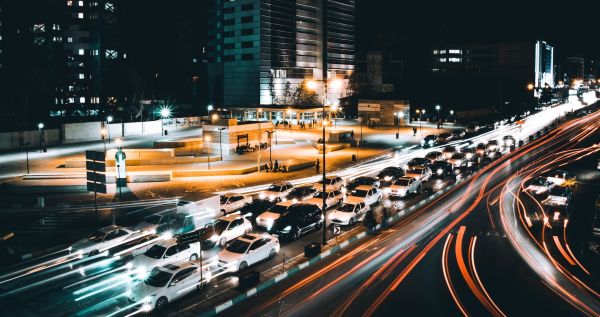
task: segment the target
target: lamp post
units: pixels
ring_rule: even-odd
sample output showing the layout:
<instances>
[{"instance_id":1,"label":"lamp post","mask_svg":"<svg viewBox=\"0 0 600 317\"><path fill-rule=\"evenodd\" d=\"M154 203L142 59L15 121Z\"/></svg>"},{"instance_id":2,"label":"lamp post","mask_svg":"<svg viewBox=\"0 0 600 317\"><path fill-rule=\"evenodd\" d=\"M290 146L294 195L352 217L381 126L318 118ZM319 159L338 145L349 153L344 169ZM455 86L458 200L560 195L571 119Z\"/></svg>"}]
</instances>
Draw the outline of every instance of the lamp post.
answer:
<instances>
[{"instance_id":1,"label":"lamp post","mask_svg":"<svg viewBox=\"0 0 600 317\"><path fill-rule=\"evenodd\" d=\"M452 119L454 122L454 116L453 118L454 114L454 110L450 110L449 112Z\"/></svg>"},{"instance_id":2,"label":"lamp post","mask_svg":"<svg viewBox=\"0 0 600 317\"><path fill-rule=\"evenodd\" d=\"M262 108L258 108L257 110L258 130L258 148L257 167L257 172L260 173L261 153L262 145L261 147L262 141L261 123L262 117L261 117L263 110Z\"/></svg>"},{"instance_id":3,"label":"lamp post","mask_svg":"<svg viewBox=\"0 0 600 317\"><path fill-rule=\"evenodd\" d=\"M103 144L104 148L104 152L106 152L107 151L106 146L106 136L107 130L108 129L105 128L101 129L101 137Z\"/></svg>"},{"instance_id":4,"label":"lamp post","mask_svg":"<svg viewBox=\"0 0 600 317\"><path fill-rule=\"evenodd\" d=\"M395 114L397 118L397 128L396 139L399 139L400 125L400 121L403 116L404 115L402 111L400 111L396 113Z\"/></svg>"},{"instance_id":5,"label":"lamp post","mask_svg":"<svg viewBox=\"0 0 600 317\"><path fill-rule=\"evenodd\" d=\"M167 119L171 117L171 111L170 107L166 106L162 106L160 110L161 124L161 135L165 136L164 123L164 119Z\"/></svg>"},{"instance_id":6,"label":"lamp post","mask_svg":"<svg viewBox=\"0 0 600 317\"><path fill-rule=\"evenodd\" d=\"M289 125L290 131L290 135L292 135L292 111L291 109L287 109L286 112L289 116L290 118Z\"/></svg>"},{"instance_id":7,"label":"lamp post","mask_svg":"<svg viewBox=\"0 0 600 317\"><path fill-rule=\"evenodd\" d=\"M43 153L43 144L42 129L44 128L44 124L43 123L39 123L38 126L39 134L40 152Z\"/></svg>"},{"instance_id":8,"label":"lamp post","mask_svg":"<svg viewBox=\"0 0 600 317\"><path fill-rule=\"evenodd\" d=\"M416 113L419 114L420 131L421 137L423 137L422 128L422 119L421 115L425 113L425 110L424 109L420 110L418 109L417 108Z\"/></svg>"},{"instance_id":9,"label":"lamp post","mask_svg":"<svg viewBox=\"0 0 600 317\"><path fill-rule=\"evenodd\" d=\"M274 130L272 131L266 131L267 135L268 133L269 141L269 161L272 162L272 133L273 135L276 131Z\"/></svg>"},{"instance_id":10,"label":"lamp post","mask_svg":"<svg viewBox=\"0 0 600 317\"><path fill-rule=\"evenodd\" d=\"M228 128L224 127L221 127L223 128L218 128L219 134L219 138L220 154L220 159L222 162L223 158L222 143L222 131Z\"/></svg>"},{"instance_id":11,"label":"lamp post","mask_svg":"<svg viewBox=\"0 0 600 317\"><path fill-rule=\"evenodd\" d=\"M26 155L26 160L27 174L29 174L30 173L29 162L28 156L29 146L30 143L28 142L25 143Z\"/></svg>"},{"instance_id":12,"label":"lamp post","mask_svg":"<svg viewBox=\"0 0 600 317\"><path fill-rule=\"evenodd\" d=\"M437 111L437 120L439 124L440 121L440 111L441 107L440 105L436 105L435 108Z\"/></svg>"},{"instance_id":13,"label":"lamp post","mask_svg":"<svg viewBox=\"0 0 600 317\"><path fill-rule=\"evenodd\" d=\"M113 120L113 117L112 116L108 116L106 119L107 125L107 129L108 143L110 144L110 124Z\"/></svg>"},{"instance_id":14,"label":"lamp post","mask_svg":"<svg viewBox=\"0 0 600 317\"><path fill-rule=\"evenodd\" d=\"M209 172L210 170L210 147L208 145L208 142L210 142L210 135L209 137L208 135L204 137L205 141L204 143L208 146L206 148L207 152L207 166Z\"/></svg>"}]
</instances>

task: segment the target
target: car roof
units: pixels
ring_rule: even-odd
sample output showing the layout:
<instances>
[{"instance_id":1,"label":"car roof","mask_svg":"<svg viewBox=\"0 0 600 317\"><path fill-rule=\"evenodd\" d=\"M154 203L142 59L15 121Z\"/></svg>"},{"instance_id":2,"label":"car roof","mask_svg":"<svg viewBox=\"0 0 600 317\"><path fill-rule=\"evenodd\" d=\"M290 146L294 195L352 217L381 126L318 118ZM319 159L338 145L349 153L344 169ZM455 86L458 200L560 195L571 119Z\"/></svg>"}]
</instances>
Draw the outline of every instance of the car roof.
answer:
<instances>
[{"instance_id":1,"label":"car roof","mask_svg":"<svg viewBox=\"0 0 600 317\"><path fill-rule=\"evenodd\" d=\"M158 245L165 247L169 247L177 244L177 238L168 238L170 239L165 239L160 241L155 244Z\"/></svg>"},{"instance_id":2,"label":"car roof","mask_svg":"<svg viewBox=\"0 0 600 317\"><path fill-rule=\"evenodd\" d=\"M225 197L230 197L243 196L243 195L232 193L228 193L221 195Z\"/></svg>"},{"instance_id":3,"label":"car roof","mask_svg":"<svg viewBox=\"0 0 600 317\"><path fill-rule=\"evenodd\" d=\"M415 179L417 178L411 177L401 177L396 180L410 180Z\"/></svg>"},{"instance_id":4,"label":"car roof","mask_svg":"<svg viewBox=\"0 0 600 317\"><path fill-rule=\"evenodd\" d=\"M450 150L456 150L455 146L446 146L443 150L443 151Z\"/></svg>"},{"instance_id":5,"label":"car roof","mask_svg":"<svg viewBox=\"0 0 600 317\"><path fill-rule=\"evenodd\" d=\"M114 225L110 225L99 229L98 230L105 233L111 232L117 229L121 229L130 232L130 230L126 229L126 228Z\"/></svg>"},{"instance_id":6,"label":"car roof","mask_svg":"<svg viewBox=\"0 0 600 317\"><path fill-rule=\"evenodd\" d=\"M335 175L330 175L325 177L327 178L325 179L333 179L339 177Z\"/></svg>"},{"instance_id":7,"label":"car roof","mask_svg":"<svg viewBox=\"0 0 600 317\"><path fill-rule=\"evenodd\" d=\"M365 190L367 191L371 189L376 188L375 186L365 185L361 185L355 188L357 189L354 190Z\"/></svg>"},{"instance_id":8,"label":"car roof","mask_svg":"<svg viewBox=\"0 0 600 317\"><path fill-rule=\"evenodd\" d=\"M287 184L291 185L291 183L289 182L282 181L278 182L274 182L272 185L280 186L283 185L289 185Z\"/></svg>"},{"instance_id":9,"label":"car roof","mask_svg":"<svg viewBox=\"0 0 600 317\"><path fill-rule=\"evenodd\" d=\"M293 201L292 200L288 200L286 201L282 201L276 204L276 205L288 207L292 205L293 203Z\"/></svg>"},{"instance_id":10,"label":"car roof","mask_svg":"<svg viewBox=\"0 0 600 317\"><path fill-rule=\"evenodd\" d=\"M228 221L232 221L240 218L244 218L240 215L235 213L233 214L229 214L219 218L217 219Z\"/></svg>"},{"instance_id":11,"label":"car roof","mask_svg":"<svg viewBox=\"0 0 600 317\"><path fill-rule=\"evenodd\" d=\"M264 234L263 234L247 233L249 234L245 234L239 237L237 238L251 243L264 237Z\"/></svg>"},{"instance_id":12,"label":"car roof","mask_svg":"<svg viewBox=\"0 0 600 317\"><path fill-rule=\"evenodd\" d=\"M188 260L183 260L178 262L167 264L159 268L163 271L169 272L170 273L174 273L179 270L182 269L193 266L196 267L196 264Z\"/></svg>"}]
</instances>

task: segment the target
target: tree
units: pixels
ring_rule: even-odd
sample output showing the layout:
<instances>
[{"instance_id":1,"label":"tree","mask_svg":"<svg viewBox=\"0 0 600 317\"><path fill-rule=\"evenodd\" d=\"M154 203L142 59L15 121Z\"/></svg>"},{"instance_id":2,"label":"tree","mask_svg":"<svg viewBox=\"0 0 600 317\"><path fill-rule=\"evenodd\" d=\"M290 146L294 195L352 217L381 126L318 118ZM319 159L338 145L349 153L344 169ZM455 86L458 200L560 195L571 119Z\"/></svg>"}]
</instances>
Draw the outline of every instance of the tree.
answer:
<instances>
[{"instance_id":1,"label":"tree","mask_svg":"<svg viewBox=\"0 0 600 317\"><path fill-rule=\"evenodd\" d=\"M370 93L373 91L373 87L367 75L361 72L356 71L352 73L349 79L348 84L346 91L346 96L352 96L360 94Z\"/></svg>"},{"instance_id":2,"label":"tree","mask_svg":"<svg viewBox=\"0 0 600 317\"><path fill-rule=\"evenodd\" d=\"M273 73L271 72L269 72L269 82L268 86L269 92L271 99L271 103L273 104L277 104L278 102L277 94L276 93L275 89Z\"/></svg>"},{"instance_id":3,"label":"tree","mask_svg":"<svg viewBox=\"0 0 600 317\"><path fill-rule=\"evenodd\" d=\"M288 80L285 85L281 102L282 103L286 105L288 105L292 103L293 97L293 93L291 88L291 84Z\"/></svg>"},{"instance_id":4,"label":"tree","mask_svg":"<svg viewBox=\"0 0 600 317\"><path fill-rule=\"evenodd\" d=\"M292 106L319 106L319 95L315 92L307 89L306 81L303 81L294 91L292 95L291 102Z\"/></svg>"}]
</instances>

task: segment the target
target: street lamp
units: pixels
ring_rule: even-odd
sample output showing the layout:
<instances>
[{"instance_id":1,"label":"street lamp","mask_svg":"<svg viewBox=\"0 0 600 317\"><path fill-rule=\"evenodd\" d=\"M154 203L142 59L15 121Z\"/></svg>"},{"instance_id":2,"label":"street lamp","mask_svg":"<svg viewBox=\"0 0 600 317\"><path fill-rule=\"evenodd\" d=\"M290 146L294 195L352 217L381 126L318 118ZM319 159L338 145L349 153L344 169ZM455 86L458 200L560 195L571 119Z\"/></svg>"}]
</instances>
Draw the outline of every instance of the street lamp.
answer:
<instances>
[{"instance_id":1,"label":"street lamp","mask_svg":"<svg viewBox=\"0 0 600 317\"><path fill-rule=\"evenodd\" d=\"M110 136L110 126L109 126L112 121L113 121L113 117L109 115L106 119L107 125L107 129L108 143L110 144L111 139Z\"/></svg>"},{"instance_id":2,"label":"street lamp","mask_svg":"<svg viewBox=\"0 0 600 317\"><path fill-rule=\"evenodd\" d=\"M416 111L417 115L418 113L419 115L420 131L421 137L423 136L422 129L422 119L421 115L426 113L425 109L420 109L422 110L417 109Z\"/></svg>"},{"instance_id":3,"label":"street lamp","mask_svg":"<svg viewBox=\"0 0 600 317\"><path fill-rule=\"evenodd\" d=\"M160 108L161 126L161 135L165 136L164 123L164 119L167 119L171 117L171 108L167 106L163 106Z\"/></svg>"},{"instance_id":4,"label":"street lamp","mask_svg":"<svg viewBox=\"0 0 600 317\"><path fill-rule=\"evenodd\" d=\"M104 151L105 153L107 149L106 148L106 136L107 130L106 128L102 128L101 131L101 137L104 147Z\"/></svg>"},{"instance_id":5,"label":"street lamp","mask_svg":"<svg viewBox=\"0 0 600 317\"><path fill-rule=\"evenodd\" d=\"M44 123L39 123L38 126L39 134L40 152L43 153L43 143L42 130L44 127Z\"/></svg>"},{"instance_id":6,"label":"street lamp","mask_svg":"<svg viewBox=\"0 0 600 317\"><path fill-rule=\"evenodd\" d=\"M30 143L28 142L25 143L26 156L26 160L27 174L29 174L30 173L29 162L28 154L29 148Z\"/></svg>"},{"instance_id":7,"label":"street lamp","mask_svg":"<svg viewBox=\"0 0 600 317\"><path fill-rule=\"evenodd\" d=\"M220 154L220 159L222 162L223 158L222 143L222 131L228 128L224 127L221 127L223 128L218 128L219 134L219 138Z\"/></svg>"},{"instance_id":8,"label":"street lamp","mask_svg":"<svg viewBox=\"0 0 600 317\"><path fill-rule=\"evenodd\" d=\"M204 142L207 146L206 145L207 155L207 163L208 171L210 171L210 147L208 146L208 142L210 142L210 138L211 139L209 135L208 135L204 137L205 142Z\"/></svg>"},{"instance_id":9,"label":"street lamp","mask_svg":"<svg viewBox=\"0 0 600 317\"><path fill-rule=\"evenodd\" d=\"M450 110L449 112L452 119L453 121L454 119L454 110Z\"/></svg>"},{"instance_id":10,"label":"street lamp","mask_svg":"<svg viewBox=\"0 0 600 317\"><path fill-rule=\"evenodd\" d=\"M437 111L437 120L439 124L440 121L440 111L441 107L440 105L436 105L435 108ZM439 125L438 126L439 128Z\"/></svg>"},{"instance_id":11,"label":"street lamp","mask_svg":"<svg viewBox=\"0 0 600 317\"><path fill-rule=\"evenodd\" d=\"M400 125L400 121L404 114L402 111L400 111L396 113L395 114L397 118L397 128L396 139L399 139Z\"/></svg>"},{"instance_id":12,"label":"street lamp","mask_svg":"<svg viewBox=\"0 0 600 317\"><path fill-rule=\"evenodd\" d=\"M276 131L274 130L270 131L266 131L267 135L268 133L269 141L269 161L272 162L272 134L276 133Z\"/></svg>"},{"instance_id":13,"label":"street lamp","mask_svg":"<svg viewBox=\"0 0 600 317\"><path fill-rule=\"evenodd\" d=\"M290 131L290 135L292 135L292 111L291 109L287 109L286 113L288 114L290 118L289 125Z\"/></svg>"}]
</instances>

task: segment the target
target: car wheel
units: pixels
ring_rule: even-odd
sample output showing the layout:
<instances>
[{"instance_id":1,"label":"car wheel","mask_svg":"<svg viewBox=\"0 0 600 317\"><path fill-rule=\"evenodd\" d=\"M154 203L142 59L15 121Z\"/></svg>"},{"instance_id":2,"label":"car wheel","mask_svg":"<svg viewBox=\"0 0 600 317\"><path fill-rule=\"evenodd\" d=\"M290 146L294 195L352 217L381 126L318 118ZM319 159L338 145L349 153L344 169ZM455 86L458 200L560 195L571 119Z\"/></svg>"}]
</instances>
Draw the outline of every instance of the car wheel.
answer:
<instances>
[{"instance_id":1,"label":"car wheel","mask_svg":"<svg viewBox=\"0 0 600 317\"><path fill-rule=\"evenodd\" d=\"M376 204L380 204L382 199L382 198L380 195L377 200Z\"/></svg>"},{"instance_id":2,"label":"car wheel","mask_svg":"<svg viewBox=\"0 0 600 317\"><path fill-rule=\"evenodd\" d=\"M157 310L161 310L162 309L168 304L168 300L167 298L163 296L158 299L155 305L155 309Z\"/></svg>"},{"instance_id":3,"label":"car wheel","mask_svg":"<svg viewBox=\"0 0 600 317\"><path fill-rule=\"evenodd\" d=\"M240 263L239 267L238 272L240 272L244 270L248 267L247 262L244 261Z\"/></svg>"},{"instance_id":4,"label":"car wheel","mask_svg":"<svg viewBox=\"0 0 600 317\"><path fill-rule=\"evenodd\" d=\"M293 239L294 240L298 240L300 235L299 230L298 228L294 233L292 237Z\"/></svg>"},{"instance_id":5,"label":"car wheel","mask_svg":"<svg viewBox=\"0 0 600 317\"><path fill-rule=\"evenodd\" d=\"M220 247L224 247L226 245L227 241L228 240L224 237L220 239L219 244Z\"/></svg>"},{"instance_id":6,"label":"car wheel","mask_svg":"<svg viewBox=\"0 0 600 317\"><path fill-rule=\"evenodd\" d=\"M226 211L225 210L221 210L221 217L222 217L226 215Z\"/></svg>"},{"instance_id":7,"label":"car wheel","mask_svg":"<svg viewBox=\"0 0 600 317\"><path fill-rule=\"evenodd\" d=\"M422 189L422 187L420 186L418 186L416 192L416 193L420 193Z\"/></svg>"},{"instance_id":8,"label":"car wheel","mask_svg":"<svg viewBox=\"0 0 600 317\"><path fill-rule=\"evenodd\" d=\"M275 249L271 249L269 255L269 259L273 259L276 255L276 251Z\"/></svg>"},{"instance_id":9,"label":"car wheel","mask_svg":"<svg viewBox=\"0 0 600 317\"><path fill-rule=\"evenodd\" d=\"M89 256L91 257L92 256L98 255L99 253L99 251L97 250L93 250L89 252Z\"/></svg>"},{"instance_id":10,"label":"car wheel","mask_svg":"<svg viewBox=\"0 0 600 317\"><path fill-rule=\"evenodd\" d=\"M191 255L189 259L191 261L196 261L198 259L198 255L194 253L194 254Z\"/></svg>"},{"instance_id":11,"label":"car wheel","mask_svg":"<svg viewBox=\"0 0 600 317\"><path fill-rule=\"evenodd\" d=\"M349 223L349 227L350 226L354 225L356 223L356 219L353 217L351 218L350 219L348 225Z\"/></svg>"},{"instance_id":12,"label":"car wheel","mask_svg":"<svg viewBox=\"0 0 600 317\"><path fill-rule=\"evenodd\" d=\"M245 234L247 234L251 233L252 230L249 228L248 227L245 231Z\"/></svg>"}]
</instances>

